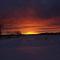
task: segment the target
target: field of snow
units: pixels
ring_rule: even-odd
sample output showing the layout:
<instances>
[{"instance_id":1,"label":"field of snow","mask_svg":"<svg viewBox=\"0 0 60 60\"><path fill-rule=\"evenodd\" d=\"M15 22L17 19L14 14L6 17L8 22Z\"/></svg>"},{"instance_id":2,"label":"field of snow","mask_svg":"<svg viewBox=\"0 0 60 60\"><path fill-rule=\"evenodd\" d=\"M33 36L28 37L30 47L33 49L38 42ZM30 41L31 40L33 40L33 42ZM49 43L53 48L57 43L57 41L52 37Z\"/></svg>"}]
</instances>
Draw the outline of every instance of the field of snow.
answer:
<instances>
[{"instance_id":1,"label":"field of snow","mask_svg":"<svg viewBox=\"0 0 60 60\"><path fill-rule=\"evenodd\" d=\"M7 38L4 37L0 39L0 60L60 60L60 35L41 35L37 36L25 36L15 37L15 36Z\"/></svg>"}]
</instances>

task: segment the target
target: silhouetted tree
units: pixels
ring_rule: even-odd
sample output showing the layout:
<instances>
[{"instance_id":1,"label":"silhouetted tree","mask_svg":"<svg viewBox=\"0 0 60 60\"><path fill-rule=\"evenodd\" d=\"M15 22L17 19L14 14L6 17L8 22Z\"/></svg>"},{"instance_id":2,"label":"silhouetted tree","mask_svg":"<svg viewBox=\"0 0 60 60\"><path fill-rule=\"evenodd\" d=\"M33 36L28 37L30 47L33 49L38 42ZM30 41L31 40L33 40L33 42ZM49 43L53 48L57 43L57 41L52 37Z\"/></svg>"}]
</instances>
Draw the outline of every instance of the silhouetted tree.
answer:
<instances>
[{"instance_id":1,"label":"silhouetted tree","mask_svg":"<svg viewBox=\"0 0 60 60\"><path fill-rule=\"evenodd\" d=\"M0 23L0 36L2 32L1 33L2 25Z\"/></svg>"},{"instance_id":2,"label":"silhouetted tree","mask_svg":"<svg viewBox=\"0 0 60 60\"><path fill-rule=\"evenodd\" d=\"M4 25L2 24L0 24L0 35L2 35L2 30L4 27Z\"/></svg>"},{"instance_id":3,"label":"silhouetted tree","mask_svg":"<svg viewBox=\"0 0 60 60\"><path fill-rule=\"evenodd\" d=\"M21 32L19 31L14 32L18 35L21 35Z\"/></svg>"}]
</instances>

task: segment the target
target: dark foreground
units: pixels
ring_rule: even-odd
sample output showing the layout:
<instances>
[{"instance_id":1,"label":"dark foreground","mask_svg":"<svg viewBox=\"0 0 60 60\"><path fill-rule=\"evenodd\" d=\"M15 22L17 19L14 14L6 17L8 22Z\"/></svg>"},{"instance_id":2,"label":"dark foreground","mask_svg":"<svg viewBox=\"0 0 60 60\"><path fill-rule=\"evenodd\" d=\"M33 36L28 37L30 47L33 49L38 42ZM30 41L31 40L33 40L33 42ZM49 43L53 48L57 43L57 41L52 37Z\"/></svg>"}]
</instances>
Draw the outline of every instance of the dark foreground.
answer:
<instances>
[{"instance_id":1,"label":"dark foreground","mask_svg":"<svg viewBox=\"0 0 60 60\"><path fill-rule=\"evenodd\" d=\"M41 36L27 36L23 37L25 36L17 37L12 37L6 38L4 37L0 39L0 60L60 60L60 35L52 35L48 36L45 35Z\"/></svg>"}]
</instances>

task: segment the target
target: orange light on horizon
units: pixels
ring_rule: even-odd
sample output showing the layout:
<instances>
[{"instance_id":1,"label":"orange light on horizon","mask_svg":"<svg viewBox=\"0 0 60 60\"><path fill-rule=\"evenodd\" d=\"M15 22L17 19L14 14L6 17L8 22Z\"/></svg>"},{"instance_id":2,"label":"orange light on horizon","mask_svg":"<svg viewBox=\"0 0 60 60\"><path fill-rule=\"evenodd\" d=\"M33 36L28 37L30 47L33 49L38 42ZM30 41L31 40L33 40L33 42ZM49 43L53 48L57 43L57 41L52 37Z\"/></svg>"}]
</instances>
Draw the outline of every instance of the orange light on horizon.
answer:
<instances>
[{"instance_id":1,"label":"orange light on horizon","mask_svg":"<svg viewBox=\"0 0 60 60\"><path fill-rule=\"evenodd\" d=\"M27 35L36 34L40 34L37 32L33 32L29 31L29 32L22 33L22 34Z\"/></svg>"},{"instance_id":2,"label":"orange light on horizon","mask_svg":"<svg viewBox=\"0 0 60 60\"><path fill-rule=\"evenodd\" d=\"M29 35L32 34L39 34L39 29L37 27L33 27L31 26L29 27L20 29L21 34Z\"/></svg>"}]
</instances>

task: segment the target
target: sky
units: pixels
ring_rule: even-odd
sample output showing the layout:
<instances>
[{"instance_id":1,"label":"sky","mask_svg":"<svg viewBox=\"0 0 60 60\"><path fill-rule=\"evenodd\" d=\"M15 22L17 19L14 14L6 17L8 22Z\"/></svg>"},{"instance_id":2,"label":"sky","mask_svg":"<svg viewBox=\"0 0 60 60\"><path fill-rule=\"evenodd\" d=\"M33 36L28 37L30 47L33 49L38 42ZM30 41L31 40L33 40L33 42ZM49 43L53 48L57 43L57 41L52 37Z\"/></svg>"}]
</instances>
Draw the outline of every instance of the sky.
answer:
<instances>
[{"instance_id":1,"label":"sky","mask_svg":"<svg viewBox=\"0 0 60 60\"><path fill-rule=\"evenodd\" d=\"M2 31L20 31L22 33L31 32L29 31L33 32L33 31L38 33L38 32L42 33L40 32L60 32L60 0L0 0L0 24L2 24L3 28L2 26Z\"/></svg>"}]
</instances>

